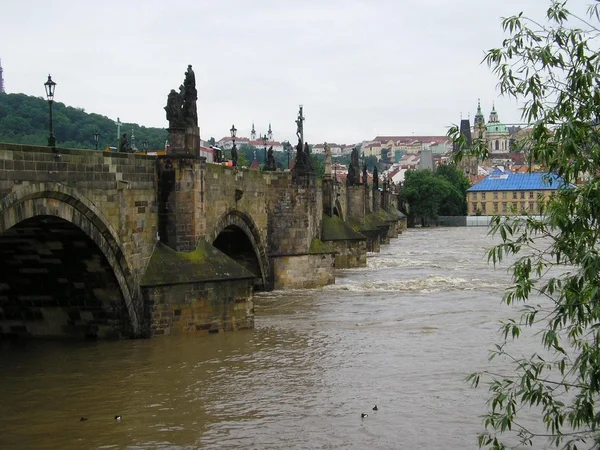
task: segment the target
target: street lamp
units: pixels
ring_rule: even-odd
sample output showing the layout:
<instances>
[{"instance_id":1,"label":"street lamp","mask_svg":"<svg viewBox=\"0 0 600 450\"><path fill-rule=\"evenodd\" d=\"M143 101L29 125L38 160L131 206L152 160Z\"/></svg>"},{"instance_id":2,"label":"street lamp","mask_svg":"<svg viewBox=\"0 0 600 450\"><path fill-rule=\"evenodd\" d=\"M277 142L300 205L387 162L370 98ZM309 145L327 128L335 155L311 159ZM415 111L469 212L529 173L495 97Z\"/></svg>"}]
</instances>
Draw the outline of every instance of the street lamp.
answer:
<instances>
[{"instance_id":1,"label":"street lamp","mask_svg":"<svg viewBox=\"0 0 600 450\"><path fill-rule=\"evenodd\" d=\"M237 130L233 124L230 130L231 137L233 142L233 145L235 145L235 141L236 135Z\"/></svg>"},{"instance_id":2,"label":"street lamp","mask_svg":"<svg viewBox=\"0 0 600 450\"><path fill-rule=\"evenodd\" d=\"M266 134L262 136L262 140L264 145L264 156L265 166L266 168L267 160L267 146L268 138Z\"/></svg>"},{"instance_id":3,"label":"street lamp","mask_svg":"<svg viewBox=\"0 0 600 450\"><path fill-rule=\"evenodd\" d=\"M145 154L147 154L147 151L149 143L148 142L146 138L143 142L143 146Z\"/></svg>"},{"instance_id":4,"label":"street lamp","mask_svg":"<svg viewBox=\"0 0 600 450\"><path fill-rule=\"evenodd\" d=\"M53 132L53 118L52 114L53 110L53 101L55 90L56 83L52 81L51 77L52 76L48 75L48 79L46 83L44 83L47 98L49 105L49 128L50 134L48 140L48 146L55 147L55 138Z\"/></svg>"},{"instance_id":5,"label":"street lamp","mask_svg":"<svg viewBox=\"0 0 600 450\"><path fill-rule=\"evenodd\" d=\"M94 134L95 148L97 151L98 149L99 134L97 130Z\"/></svg>"}]
</instances>

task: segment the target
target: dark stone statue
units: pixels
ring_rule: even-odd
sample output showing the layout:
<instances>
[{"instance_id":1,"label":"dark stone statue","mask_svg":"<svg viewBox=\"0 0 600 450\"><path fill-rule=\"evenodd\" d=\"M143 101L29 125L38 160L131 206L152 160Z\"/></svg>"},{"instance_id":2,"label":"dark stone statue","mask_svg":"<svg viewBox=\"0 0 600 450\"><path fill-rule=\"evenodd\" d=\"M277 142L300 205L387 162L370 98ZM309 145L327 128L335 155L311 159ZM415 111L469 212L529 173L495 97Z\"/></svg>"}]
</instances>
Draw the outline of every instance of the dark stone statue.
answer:
<instances>
[{"instance_id":1,"label":"dark stone statue","mask_svg":"<svg viewBox=\"0 0 600 450\"><path fill-rule=\"evenodd\" d=\"M350 165L348 169L348 173L346 181L346 185L349 186L360 185L359 163L358 160L358 150L356 147L352 149Z\"/></svg>"},{"instance_id":2,"label":"dark stone statue","mask_svg":"<svg viewBox=\"0 0 600 450\"><path fill-rule=\"evenodd\" d=\"M119 148L119 152L123 152L130 153L132 150L131 146L128 141L127 134L128 133L123 133L120 139Z\"/></svg>"},{"instance_id":3,"label":"dark stone statue","mask_svg":"<svg viewBox=\"0 0 600 450\"><path fill-rule=\"evenodd\" d=\"M232 165L237 168L238 154L237 148L235 144L234 143L231 151Z\"/></svg>"},{"instance_id":4,"label":"dark stone statue","mask_svg":"<svg viewBox=\"0 0 600 450\"><path fill-rule=\"evenodd\" d=\"M367 167L366 162L364 162L362 171L363 175L362 181L365 186L368 184L368 178Z\"/></svg>"},{"instance_id":5,"label":"dark stone statue","mask_svg":"<svg viewBox=\"0 0 600 450\"><path fill-rule=\"evenodd\" d=\"M274 157L273 150L273 148L274 147L270 146L267 152L267 158L265 170L268 171L275 171L276 169L276 163Z\"/></svg>"},{"instance_id":6,"label":"dark stone statue","mask_svg":"<svg viewBox=\"0 0 600 450\"><path fill-rule=\"evenodd\" d=\"M182 109L183 105L183 98L181 94L172 89L169 94L167 101L167 105L164 109L166 110L166 117L169 122L169 128L183 128L185 125L185 121L183 117L183 113Z\"/></svg>"},{"instance_id":7,"label":"dark stone statue","mask_svg":"<svg viewBox=\"0 0 600 450\"><path fill-rule=\"evenodd\" d=\"M195 78L195 74L192 69L192 65L188 65L188 67L185 76L183 87L183 115L186 125L191 126L198 126L197 107L197 92Z\"/></svg>"},{"instance_id":8,"label":"dark stone statue","mask_svg":"<svg viewBox=\"0 0 600 450\"><path fill-rule=\"evenodd\" d=\"M195 75L190 64L185 74L184 83L179 88L179 93L172 89L168 95L167 106L164 108L166 112L166 117L169 122L169 128L175 129L187 126L198 126L197 109L197 91L195 81Z\"/></svg>"},{"instance_id":9,"label":"dark stone statue","mask_svg":"<svg viewBox=\"0 0 600 450\"><path fill-rule=\"evenodd\" d=\"M309 145L306 141L304 145L304 150L305 164L308 171L312 171L312 160L310 154L310 147Z\"/></svg>"},{"instance_id":10,"label":"dark stone statue","mask_svg":"<svg viewBox=\"0 0 600 450\"><path fill-rule=\"evenodd\" d=\"M294 168L294 171L298 173L300 175L304 175L305 171L305 159L302 142L299 140L297 145L296 146L296 160Z\"/></svg>"},{"instance_id":11,"label":"dark stone statue","mask_svg":"<svg viewBox=\"0 0 600 450\"><path fill-rule=\"evenodd\" d=\"M377 166L374 166L373 173L373 188L374 190L378 190L379 188L379 184L378 171Z\"/></svg>"}]
</instances>

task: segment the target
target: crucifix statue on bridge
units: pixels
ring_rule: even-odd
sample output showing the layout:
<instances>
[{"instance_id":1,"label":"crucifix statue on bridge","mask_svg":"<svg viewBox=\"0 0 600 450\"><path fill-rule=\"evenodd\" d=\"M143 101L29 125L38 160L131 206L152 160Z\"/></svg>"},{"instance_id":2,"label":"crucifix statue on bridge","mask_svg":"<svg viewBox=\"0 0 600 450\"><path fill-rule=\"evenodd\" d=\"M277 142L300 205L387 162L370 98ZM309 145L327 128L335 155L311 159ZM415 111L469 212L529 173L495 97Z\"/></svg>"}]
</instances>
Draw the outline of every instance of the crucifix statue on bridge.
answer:
<instances>
[{"instance_id":1,"label":"crucifix statue on bridge","mask_svg":"<svg viewBox=\"0 0 600 450\"><path fill-rule=\"evenodd\" d=\"M303 117L303 106L301 105L300 104L299 109L298 117L296 121L297 127L297 131L296 133L301 147L303 148L304 144L303 127L303 123L305 119L305 117Z\"/></svg>"},{"instance_id":2,"label":"crucifix statue on bridge","mask_svg":"<svg viewBox=\"0 0 600 450\"><path fill-rule=\"evenodd\" d=\"M121 128L122 122L121 124L120 120L118 116L116 123L117 127L117 149L118 149L120 145L121 135Z\"/></svg>"}]
</instances>

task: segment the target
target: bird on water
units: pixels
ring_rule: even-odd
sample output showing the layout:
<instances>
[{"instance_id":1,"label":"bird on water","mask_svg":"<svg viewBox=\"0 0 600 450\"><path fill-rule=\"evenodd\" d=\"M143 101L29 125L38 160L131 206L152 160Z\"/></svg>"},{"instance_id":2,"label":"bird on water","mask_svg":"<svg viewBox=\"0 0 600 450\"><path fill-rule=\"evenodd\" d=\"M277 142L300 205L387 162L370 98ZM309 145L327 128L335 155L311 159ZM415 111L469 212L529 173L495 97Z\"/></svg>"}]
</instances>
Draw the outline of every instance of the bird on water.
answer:
<instances>
[{"instance_id":1,"label":"bird on water","mask_svg":"<svg viewBox=\"0 0 600 450\"><path fill-rule=\"evenodd\" d=\"M121 421L122 417L121 415L116 415L114 418L115 420L119 422Z\"/></svg>"},{"instance_id":2,"label":"bird on water","mask_svg":"<svg viewBox=\"0 0 600 450\"><path fill-rule=\"evenodd\" d=\"M89 419L86 417L81 417L80 420L81 422L86 421Z\"/></svg>"},{"instance_id":3,"label":"bird on water","mask_svg":"<svg viewBox=\"0 0 600 450\"><path fill-rule=\"evenodd\" d=\"M361 418L369 417L367 416L369 415L365 413L361 413Z\"/></svg>"},{"instance_id":4,"label":"bird on water","mask_svg":"<svg viewBox=\"0 0 600 450\"><path fill-rule=\"evenodd\" d=\"M378 409L377 405L375 405L372 409L375 411L379 410Z\"/></svg>"}]
</instances>

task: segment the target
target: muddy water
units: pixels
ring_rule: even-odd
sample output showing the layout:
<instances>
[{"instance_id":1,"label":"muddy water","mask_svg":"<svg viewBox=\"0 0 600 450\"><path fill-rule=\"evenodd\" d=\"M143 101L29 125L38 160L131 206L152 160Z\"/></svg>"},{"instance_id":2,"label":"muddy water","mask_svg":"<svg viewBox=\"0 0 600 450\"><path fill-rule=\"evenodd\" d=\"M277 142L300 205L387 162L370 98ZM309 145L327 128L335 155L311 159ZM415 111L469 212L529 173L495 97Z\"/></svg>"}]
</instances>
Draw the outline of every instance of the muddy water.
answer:
<instances>
[{"instance_id":1,"label":"muddy water","mask_svg":"<svg viewBox=\"0 0 600 450\"><path fill-rule=\"evenodd\" d=\"M463 380L468 373L486 367L488 350L497 339L498 320L509 313L499 302L509 279L505 271L489 267L483 251L493 243L482 228L451 228L409 231L368 258L368 268L338 271L336 285L317 290L267 293L256 296L256 330L199 337L169 337L136 341L85 343L0 343L0 449L185 449L204 448L311 449L476 448L475 436L481 429L479 415L485 411L485 390L471 390Z\"/></svg>"}]
</instances>

